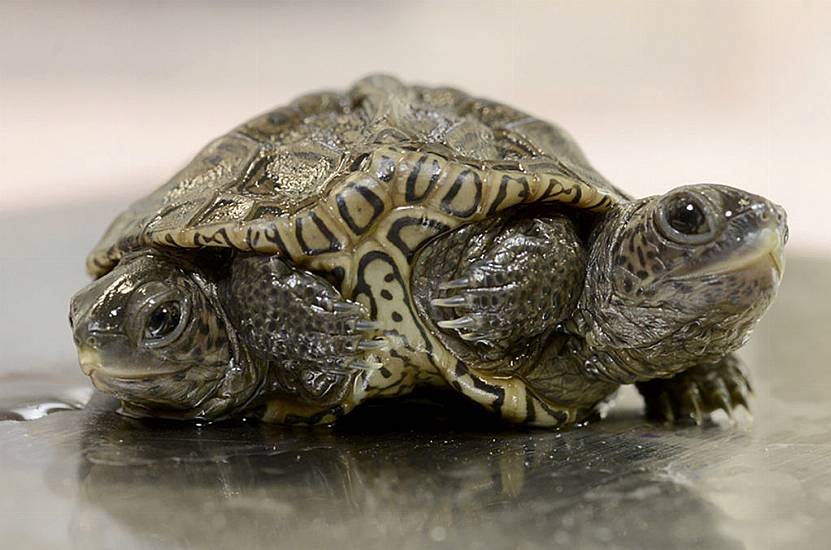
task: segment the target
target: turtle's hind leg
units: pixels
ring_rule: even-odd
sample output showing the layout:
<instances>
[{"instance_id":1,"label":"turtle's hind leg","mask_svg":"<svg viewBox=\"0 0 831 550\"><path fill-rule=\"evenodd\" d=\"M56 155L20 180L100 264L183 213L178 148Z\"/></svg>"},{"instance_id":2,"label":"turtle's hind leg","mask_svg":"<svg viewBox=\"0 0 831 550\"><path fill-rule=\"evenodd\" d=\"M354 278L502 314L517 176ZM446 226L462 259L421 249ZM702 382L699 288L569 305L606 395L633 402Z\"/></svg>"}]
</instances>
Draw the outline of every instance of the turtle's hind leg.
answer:
<instances>
[{"instance_id":1,"label":"turtle's hind leg","mask_svg":"<svg viewBox=\"0 0 831 550\"><path fill-rule=\"evenodd\" d=\"M584 247L571 220L557 213L542 217L500 217L468 225L433 242L423 251L417 262L414 278L414 295L419 308L440 330L450 349L461 350L464 361L473 358L485 361L498 360L513 356L517 346L548 331L569 317L574 308L583 284L586 260Z\"/></svg>"}]
</instances>

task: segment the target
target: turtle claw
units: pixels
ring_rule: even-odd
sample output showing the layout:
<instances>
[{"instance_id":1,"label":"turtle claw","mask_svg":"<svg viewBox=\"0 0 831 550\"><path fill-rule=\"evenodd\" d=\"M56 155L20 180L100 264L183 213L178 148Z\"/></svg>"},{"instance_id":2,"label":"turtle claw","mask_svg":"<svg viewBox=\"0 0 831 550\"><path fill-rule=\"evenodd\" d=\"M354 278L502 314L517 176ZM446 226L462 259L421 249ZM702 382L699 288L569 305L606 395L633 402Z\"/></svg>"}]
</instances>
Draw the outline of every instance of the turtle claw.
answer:
<instances>
[{"instance_id":1,"label":"turtle claw","mask_svg":"<svg viewBox=\"0 0 831 550\"><path fill-rule=\"evenodd\" d=\"M359 350L370 351L381 350L385 351L390 349L389 342L384 338L378 338L371 340L362 340L357 344L356 348Z\"/></svg>"},{"instance_id":2,"label":"turtle claw","mask_svg":"<svg viewBox=\"0 0 831 550\"><path fill-rule=\"evenodd\" d=\"M353 314L360 315L364 312L362 306L358 304L353 302L341 301L336 301L332 306L332 310L336 313Z\"/></svg>"},{"instance_id":3,"label":"turtle claw","mask_svg":"<svg viewBox=\"0 0 831 550\"><path fill-rule=\"evenodd\" d=\"M461 339L467 341L477 343L487 343L492 339L487 335L476 332L469 332L467 333L460 333L459 335Z\"/></svg>"},{"instance_id":4,"label":"turtle claw","mask_svg":"<svg viewBox=\"0 0 831 550\"><path fill-rule=\"evenodd\" d=\"M749 395L747 391L740 389L736 389L731 395L732 399L737 406L742 406L748 411L750 411L748 400Z\"/></svg>"},{"instance_id":5,"label":"turtle claw","mask_svg":"<svg viewBox=\"0 0 831 550\"><path fill-rule=\"evenodd\" d=\"M459 295L450 297L442 298L437 298L430 301L431 305L438 307L443 307L456 308L467 304L467 298L463 295Z\"/></svg>"},{"instance_id":6,"label":"turtle claw","mask_svg":"<svg viewBox=\"0 0 831 550\"><path fill-rule=\"evenodd\" d=\"M370 363L366 361L360 360L352 360L346 367L351 370L368 371L374 370L375 367Z\"/></svg>"},{"instance_id":7,"label":"turtle claw","mask_svg":"<svg viewBox=\"0 0 831 550\"><path fill-rule=\"evenodd\" d=\"M715 406L715 410L723 410L728 416L732 417L733 413L733 406L730 401L729 397L725 393L724 395L720 394L713 396L713 401Z\"/></svg>"},{"instance_id":8,"label":"turtle claw","mask_svg":"<svg viewBox=\"0 0 831 550\"><path fill-rule=\"evenodd\" d=\"M721 378L714 378L712 381L710 400L714 410L722 410L730 417L732 417L733 409L733 404L731 401L730 396L725 383Z\"/></svg>"},{"instance_id":9,"label":"turtle claw","mask_svg":"<svg viewBox=\"0 0 831 550\"><path fill-rule=\"evenodd\" d=\"M471 284L471 279L468 277L460 278L440 283L438 288L440 291L456 289L460 289L469 288Z\"/></svg>"},{"instance_id":10,"label":"turtle claw","mask_svg":"<svg viewBox=\"0 0 831 550\"><path fill-rule=\"evenodd\" d=\"M647 412L650 417L672 423L693 421L697 425L703 424L714 411L722 410L731 418L735 417L736 409L740 406L749 411L748 398L751 392L749 383L734 358L728 357L714 365L701 365L680 373L671 379L651 381L637 385L646 400Z\"/></svg>"},{"instance_id":11,"label":"turtle claw","mask_svg":"<svg viewBox=\"0 0 831 550\"><path fill-rule=\"evenodd\" d=\"M356 321L354 327L356 331L367 332L371 332L376 331L381 329L383 325L378 321L374 321L362 319Z\"/></svg>"},{"instance_id":12,"label":"turtle claw","mask_svg":"<svg viewBox=\"0 0 831 550\"><path fill-rule=\"evenodd\" d=\"M454 329L459 329L476 327L479 323L473 317L469 316L465 316L456 319L450 320L440 321L436 324L441 328Z\"/></svg>"},{"instance_id":13,"label":"turtle claw","mask_svg":"<svg viewBox=\"0 0 831 550\"><path fill-rule=\"evenodd\" d=\"M688 398L689 407L687 416L698 426L702 425L704 419L703 404L699 391L696 388L690 391Z\"/></svg>"},{"instance_id":14,"label":"turtle claw","mask_svg":"<svg viewBox=\"0 0 831 550\"><path fill-rule=\"evenodd\" d=\"M667 423L675 423L675 411L671 398L665 393L661 393L658 399L658 404L659 410L655 411L657 417L663 418Z\"/></svg>"}]
</instances>

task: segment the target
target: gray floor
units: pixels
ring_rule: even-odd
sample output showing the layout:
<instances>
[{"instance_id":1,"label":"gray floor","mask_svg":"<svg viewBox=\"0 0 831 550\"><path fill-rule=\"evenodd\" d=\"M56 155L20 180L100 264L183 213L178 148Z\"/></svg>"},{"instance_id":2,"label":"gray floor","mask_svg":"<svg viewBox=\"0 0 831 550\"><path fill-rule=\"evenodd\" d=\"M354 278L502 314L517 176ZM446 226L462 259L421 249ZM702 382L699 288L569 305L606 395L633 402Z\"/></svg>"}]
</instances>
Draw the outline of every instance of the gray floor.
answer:
<instances>
[{"instance_id":1,"label":"gray floor","mask_svg":"<svg viewBox=\"0 0 831 550\"><path fill-rule=\"evenodd\" d=\"M831 329L829 318L831 261L791 256L779 301L760 325L744 356L755 376L754 415L698 428L672 428L644 422L636 394L626 391L606 420L563 433L500 430L475 410L456 403L441 406L419 399L375 405L356 412L335 430L297 430L247 424L202 426L134 422L118 416L110 399L96 394L84 409L78 409L92 393L77 368L66 323L67 297L85 282L81 257L112 216L111 206L103 205L0 219L0 297L4 323L0 339L0 439L0 546L11 548L264 548L419 548L423 547L518 548L824 548L831 539Z\"/></svg>"}]
</instances>

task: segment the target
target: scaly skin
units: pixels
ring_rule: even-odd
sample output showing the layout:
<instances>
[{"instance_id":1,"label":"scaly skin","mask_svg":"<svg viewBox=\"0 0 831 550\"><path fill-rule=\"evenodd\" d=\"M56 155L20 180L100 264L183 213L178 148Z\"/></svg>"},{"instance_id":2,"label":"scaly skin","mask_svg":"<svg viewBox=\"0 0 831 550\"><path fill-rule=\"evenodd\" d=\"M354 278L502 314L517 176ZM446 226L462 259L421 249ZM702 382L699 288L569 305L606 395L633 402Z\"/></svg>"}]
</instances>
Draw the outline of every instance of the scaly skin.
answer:
<instances>
[{"instance_id":1,"label":"scaly skin","mask_svg":"<svg viewBox=\"0 0 831 550\"><path fill-rule=\"evenodd\" d=\"M702 364L688 369L669 379L657 379L636 384L645 401L647 414L650 418L668 422L691 422L700 425L710 413L721 409L731 416L734 409L740 406L749 411L748 401L752 392L752 388L735 355L731 354L714 364Z\"/></svg>"},{"instance_id":2,"label":"scaly skin","mask_svg":"<svg viewBox=\"0 0 831 550\"><path fill-rule=\"evenodd\" d=\"M557 325L571 316L582 289L587 255L573 221L564 215L551 212L549 216L533 218L519 214L509 215L466 226L430 243L420 255L414 270L413 294L422 316L432 321L443 342L465 361L483 363L496 362L496 371L505 357L517 353L531 341L549 333Z\"/></svg>"},{"instance_id":3,"label":"scaly skin","mask_svg":"<svg viewBox=\"0 0 831 550\"><path fill-rule=\"evenodd\" d=\"M526 217L519 212L465 227L432 241L417 264L413 287L416 304L461 362L457 372L521 380L536 395L578 419L622 384L641 383L651 414L679 420L744 403L745 384L727 357L743 342L773 298L781 276L781 249L786 235L782 210L764 199L723 186L701 185L622 205L607 213L585 238L571 220L553 211L544 217ZM81 354L82 362L98 387L125 399L127 413L162 416L219 418L268 403L266 419L284 422L330 422L351 409L371 384L355 371L385 372L375 355L388 343L373 338L381 327L362 306L344 299L326 280L274 257L235 255L225 267L213 261L206 270L175 255L149 252L132 256L73 300L71 315L79 347L100 350ZM666 236L666 209L681 200L707 206L698 222L713 225L711 237ZM173 304L182 314L167 321L158 313ZM729 400L722 399L721 384L728 388ZM132 372L141 358L141 374Z\"/></svg>"},{"instance_id":4,"label":"scaly skin","mask_svg":"<svg viewBox=\"0 0 831 550\"><path fill-rule=\"evenodd\" d=\"M588 411L621 384L637 383L645 397L650 417L682 422L691 418L699 423L711 412L722 409L729 413L736 405L746 406L750 386L732 354L743 342L771 301L781 278L781 248L787 235L782 209L761 198L728 187L703 185L679 189L675 194L703 204L714 230L710 238L667 235L660 218L675 196L640 200L614 209L596 228L586 244L590 250L585 278L561 267L586 266L575 227L569 223L549 227L548 233L522 231L534 220L513 217L479 223L436 240L426 248L416 267L414 291L421 310L443 334L448 346L467 363L483 371L519 377L552 402ZM499 284L485 289L487 299L481 301L472 275L485 265L493 275L495 265ZM481 329L470 321L490 327L494 316L505 332L492 331L484 341L465 336ZM462 317L448 321L447 309ZM449 287L450 296L434 297Z\"/></svg>"},{"instance_id":5,"label":"scaly skin","mask_svg":"<svg viewBox=\"0 0 831 550\"><path fill-rule=\"evenodd\" d=\"M367 398L400 396L418 385L448 385L512 422L551 427L573 423L622 384L644 384L651 411L675 418L724 405L721 387L741 387L740 378L728 367L730 354L743 344L774 296L782 274L782 250L787 233L782 209L760 197L718 184L682 187L662 196L633 200L594 171L574 141L561 129L515 109L452 89L408 86L386 75L364 78L344 93L314 93L245 123L210 144L167 183L120 214L89 256L88 269L97 279L73 298L70 317L82 367L97 387L122 399L127 414L212 419L247 413L275 422L329 423Z\"/></svg>"}]
</instances>

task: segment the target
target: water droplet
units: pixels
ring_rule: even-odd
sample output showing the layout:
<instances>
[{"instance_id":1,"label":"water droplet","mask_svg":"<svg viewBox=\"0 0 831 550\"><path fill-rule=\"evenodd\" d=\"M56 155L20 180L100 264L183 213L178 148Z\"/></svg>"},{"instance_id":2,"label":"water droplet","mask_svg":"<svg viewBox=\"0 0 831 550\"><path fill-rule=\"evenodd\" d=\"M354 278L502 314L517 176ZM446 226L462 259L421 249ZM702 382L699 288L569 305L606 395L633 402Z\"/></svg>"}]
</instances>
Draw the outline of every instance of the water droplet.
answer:
<instances>
[{"instance_id":1,"label":"water droplet","mask_svg":"<svg viewBox=\"0 0 831 550\"><path fill-rule=\"evenodd\" d=\"M74 385L75 379L69 382L59 377L42 375L34 375L27 373L10 373L4 376L0 389L0 421L22 421L35 420L56 412L82 409L90 399L93 393L93 387Z\"/></svg>"}]
</instances>

